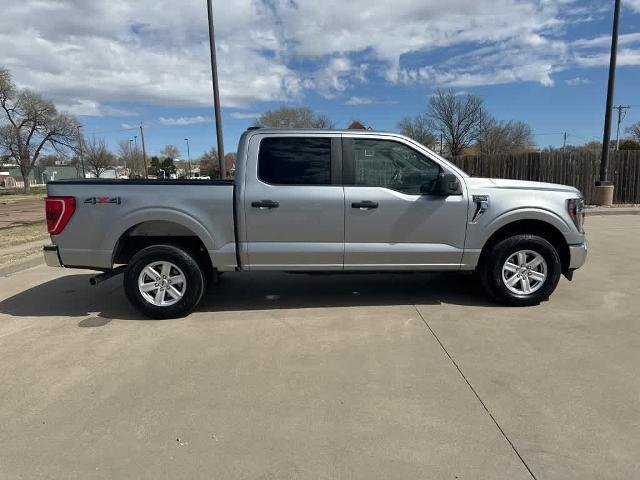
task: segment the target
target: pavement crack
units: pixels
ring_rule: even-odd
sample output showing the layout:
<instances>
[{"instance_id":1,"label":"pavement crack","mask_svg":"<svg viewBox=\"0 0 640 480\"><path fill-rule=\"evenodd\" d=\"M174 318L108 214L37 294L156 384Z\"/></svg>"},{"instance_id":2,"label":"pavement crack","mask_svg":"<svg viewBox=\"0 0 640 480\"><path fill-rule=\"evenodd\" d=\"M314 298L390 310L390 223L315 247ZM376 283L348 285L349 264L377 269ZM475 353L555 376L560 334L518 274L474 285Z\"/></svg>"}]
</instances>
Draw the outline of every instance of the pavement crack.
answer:
<instances>
[{"instance_id":1,"label":"pavement crack","mask_svg":"<svg viewBox=\"0 0 640 480\"><path fill-rule=\"evenodd\" d=\"M462 371L457 363L448 351L433 329L419 310L416 305L413 305L416 311L429 331L438 343L444 352L480 403L503 437L507 441L511 448L530 475L535 480L537 480L537 477L521 455L512 441L505 432L480 396L469 380Z\"/></svg>"}]
</instances>

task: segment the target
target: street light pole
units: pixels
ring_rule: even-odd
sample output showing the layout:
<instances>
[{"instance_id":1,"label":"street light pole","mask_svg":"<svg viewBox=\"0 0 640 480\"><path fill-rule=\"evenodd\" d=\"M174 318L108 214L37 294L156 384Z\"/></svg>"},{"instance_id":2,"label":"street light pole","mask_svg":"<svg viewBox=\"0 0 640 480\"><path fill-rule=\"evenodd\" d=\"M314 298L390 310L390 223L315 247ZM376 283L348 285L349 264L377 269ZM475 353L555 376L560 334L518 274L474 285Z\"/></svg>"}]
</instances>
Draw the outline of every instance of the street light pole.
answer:
<instances>
[{"instance_id":1,"label":"street light pole","mask_svg":"<svg viewBox=\"0 0 640 480\"><path fill-rule=\"evenodd\" d=\"M601 159L599 180L596 184L596 191L597 203L603 205L611 205L613 198L613 186L609 179L609 159L611 124L611 118L613 106L617 57L618 33L621 0L615 0L614 7L611 47L608 82L602 150Z\"/></svg>"},{"instance_id":2,"label":"street light pole","mask_svg":"<svg viewBox=\"0 0 640 480\"><path fill-rule=\"evenodd\" d=\"M83 178L86 178L86 176L83 158L82 137L80 130L81 129L81 125L77 125L78 136L79 154L82 170Z\"/></svg>"},{"instance_id":3,"label":"street light pole","mask_svg":"<svg viewBox=\"0 0 640 480\"><path fill-rule=\"evenodd\" d=\"M143 126L141 121L139 129L140 127L140 129L142 148L143 158L144 174L145 178L148 178L147 159L145 142L144 135L144 131Z\"/></svg>"},{"instance_id":4,"label":"street light pole","mask_svg":"<svg viewBox=\"0 0 640 480\"><path fill-rule=\"evenodd\" d=\"M207 0L208 20L210 47L211 65L213 85L214 106L216 127L217 146L220 168L220 174L222 179L226 179L226 166L224 160L224 150L222 130L222 124L220 107L217 66L214 28L212 0Z\"/></svg>"},{"instance_id":5,"label":"street light pole","mask_svg":"<svg viewBox=\"0 0 640 480\"><path fill-rule=\"evenodd\" d=\"M185 140L187 145L188 161L188 165L189 177L191 177L191 159L190 152L189 139L187 138L183 139Z\"/></svg>"}]
</instances>

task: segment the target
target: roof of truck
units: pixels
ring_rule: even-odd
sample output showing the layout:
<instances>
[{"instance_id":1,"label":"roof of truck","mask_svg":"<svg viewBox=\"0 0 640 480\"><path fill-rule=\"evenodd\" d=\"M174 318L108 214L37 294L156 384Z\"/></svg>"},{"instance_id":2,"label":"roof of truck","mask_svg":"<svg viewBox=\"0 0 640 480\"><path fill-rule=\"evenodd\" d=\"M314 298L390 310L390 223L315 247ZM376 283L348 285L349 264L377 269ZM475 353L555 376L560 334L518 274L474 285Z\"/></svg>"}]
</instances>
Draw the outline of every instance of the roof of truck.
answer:
<instances>
[{"instance_id":1,"label":"roof of truck","mask_svg":"<svg viewBox=\"0 0 640 480\"><path fill-rule=\"evenodd\" d=\"M346 134L369 135L387 135L402 136L401 134L394 132L356 129L333 129L311 128L283 128L261 127L249 127L246 131L253 131L262 133L273 134L277 133L282 134L317 133L320 134Z\"/></svg>"}]
</instances>

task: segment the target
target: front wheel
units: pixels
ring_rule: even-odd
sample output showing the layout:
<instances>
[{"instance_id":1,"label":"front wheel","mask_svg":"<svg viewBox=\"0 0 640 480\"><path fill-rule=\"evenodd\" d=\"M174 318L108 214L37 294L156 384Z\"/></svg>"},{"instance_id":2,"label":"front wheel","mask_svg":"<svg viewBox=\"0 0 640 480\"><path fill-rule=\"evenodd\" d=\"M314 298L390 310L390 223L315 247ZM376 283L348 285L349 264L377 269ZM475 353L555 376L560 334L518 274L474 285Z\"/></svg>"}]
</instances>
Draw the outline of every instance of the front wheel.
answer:
<instances>
[{"instance_id":1,"label":"front wheel","mask_svg":"<svg viewBox=\"0 0 640 480\"><path fill-rule=\"evenodd\" d=\"M145 248L132 257L124 273L124 287L126 295L132 304L146 316L157 319L176 318L186 315L196 307L203 295L205 282L202 271L193 257L186 251L171 245L156 245Z\"/></svg>"},{"instance_id":2,"label":"front wheel","mask_svg":"<svg viewBox=\"0 0 640 480\"><path fill-rule=\"evenodd\" d=\"M480 266L480 272L483 284L488 293L498 302L515 306L524 306L535 305L548 298L556 288L561 274L561 261L558 253L552 244L545 239L534 235L523 234L507 238L494 245L485 255Z\"/></svg>"}]
</instances>

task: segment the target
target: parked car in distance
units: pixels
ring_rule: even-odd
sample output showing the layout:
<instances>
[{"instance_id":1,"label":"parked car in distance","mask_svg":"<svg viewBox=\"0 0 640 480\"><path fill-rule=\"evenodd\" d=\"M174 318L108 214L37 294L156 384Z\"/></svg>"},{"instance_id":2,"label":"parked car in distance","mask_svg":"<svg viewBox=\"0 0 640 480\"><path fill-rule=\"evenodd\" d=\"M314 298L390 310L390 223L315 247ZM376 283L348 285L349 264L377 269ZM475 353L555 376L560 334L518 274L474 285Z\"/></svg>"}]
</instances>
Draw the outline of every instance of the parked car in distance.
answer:
<instances>
[{"instance_id":1,"label":"parked car in distance","mask_svg":"<svg viewBox=\"0 0 640 480\"><path fill-rule=\"evenodd\" d=\"M471 177L451 163L407 137L391 133L369 131L250 129L240 137L234 181L200 180L70 180L49 182L46 203L47 221L52 243L43 249L47 265L92 269L104 272L92 279L93 284L123 271L125 292L133 305L150 318L165 318L185 315L198 305L208 280L219 272L271 270L293 272L478 271L478 280L494 300L507 305L528 306L549 298L563 273L568 279L586 262L587 246L584 231L584 202L579 190L569 186L523 181Z\"/></svg>"}]
</instances>

